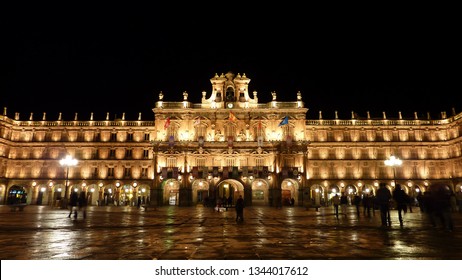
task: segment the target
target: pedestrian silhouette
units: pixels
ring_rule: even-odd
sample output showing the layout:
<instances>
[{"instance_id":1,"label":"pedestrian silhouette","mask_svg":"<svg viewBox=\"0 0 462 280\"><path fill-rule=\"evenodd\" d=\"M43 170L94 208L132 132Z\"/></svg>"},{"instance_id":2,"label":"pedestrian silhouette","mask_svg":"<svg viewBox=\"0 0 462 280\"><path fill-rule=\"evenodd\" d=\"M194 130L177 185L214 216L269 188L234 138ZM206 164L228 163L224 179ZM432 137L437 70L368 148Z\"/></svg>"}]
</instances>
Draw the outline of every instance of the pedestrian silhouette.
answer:
<instances>
[{"instance_id":1,"label":"pedestrian silhouette","mask_svg":"<svg viewBox=\"0 0 462 280\"><path fill-rule=\"evenodd\" d=\"M338 219L340 200L340 198L338 194L336 194L332 197L332 201L334 208L335 215L337 219Z\"/></svg>"},{"instance_id":2,"label":"pedestrian silhouette","mask_svg":"<svg viewBox=\"0 0 462 280\"><path fill-rule=\"evenodd\" d=\"M393 199L395 200L398 213L399 223L400 221L400 226L403 226L403 212L406 213L407 211L407 205L409 201L409 196L405 193L400 184L396 184L395 188L392 195Z\"/></svg>"},{"instance_id":3,"label":"pedestrian silhouette","mask_svg":"<svg viewBox=\"0 0 462 280\"><path fill-rule=\"evenodd\" d=\"M69 203L69 207L70 211L68 217L69 219L74 211L74 218L77 218L77 214L78 198L78 193L73 191L72 191L70 196Z\"/></svg>"},{"instance_id":4,"label":"pedestrian silhouette","mask_svg":"<svg viewBox=\"0 0 462 280\"><path fill-rule=\"evenodd\" d=\"M382 226L391 226L390 207L390 201L392 197L392 195L389 189L387 188L386 183L379 183L379 188L376 193L376 198L375 200L380 209L381 221Z\"/></svg>"},{"instance_id":5,"label":"pedestrian silhouette","mask_svg":"<svg viewBox=\"0 0 462 280\"><path fill-rule=\"evenodd\" d=\"M363 215L369 217L371 217L371 212L373 200L373 198L371 194L365 194L362 200L363 206Z\"/></svg>"},{"instance_id":6,"label":"pedestrian silhouette","mask_svg":"<svg viewBox=\"0 0 462 280\"><path fill-rule=\"evenodd\" d=\"M78 201L79 210L82 212L84 220L86 218L86 214L87 202L86 192L82 191L79 196ZM77 214L75 214L75 218L77 218Z\"/></svg>"},{"instance_id":7,"label":"pedestrian silhouette","mask_svg":"<svg viewBox=\"0 0 462 280\"><path fill-rule=\"evenodd\" d=\"M232 199L231 193L227 199L227 202L229 207L232 206L232 202L233 198Z\"/></svg>"},{"instance_id":8,"label":"pedestrian silhouette","mask_svg":"<svg viewBox=\"0 0 462 280\"><path fill-rule=\"evenodd\" d=\"M435 228L437 225L437 221L440 221L441 226L448 231L452 231L454 228L451 210L451 206L450 201L451 190L449 186L442 184L431 185L431 193L433 205L432 219L432 223Z\"/></svg>"},{"instance_id":9,"label":"pedestrian silhouette","mask_svg":"<svg viewBox=\"0 0 462 280\"><path fill-rule=\"evenodd\" d=\"M236 212L236 222L243 222L244 220L244 212L243 214L244 206L244 201L242 197L242 195L240 195L236 202L235 206Z\"/></svg>"}]
</instances>

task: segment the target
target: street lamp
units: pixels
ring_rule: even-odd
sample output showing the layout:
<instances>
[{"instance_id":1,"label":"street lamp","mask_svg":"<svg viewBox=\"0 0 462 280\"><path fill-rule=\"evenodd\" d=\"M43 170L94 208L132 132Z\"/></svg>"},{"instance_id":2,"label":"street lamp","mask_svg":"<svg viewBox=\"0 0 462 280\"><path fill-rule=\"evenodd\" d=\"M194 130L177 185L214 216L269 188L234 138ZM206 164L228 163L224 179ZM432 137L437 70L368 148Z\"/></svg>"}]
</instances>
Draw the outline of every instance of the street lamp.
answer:
<instances>
[{"instance_id":1,"label":"street lamp","mask_svg":"<svg viewBox=\"0 0 462 280\"><path fill-rule=\"evenodd\" d=\"M389 159L385 160L384 162L386 166L389 166L393 167L393 182L396 187L396 180L395 167L397 166L401 166L402 164L402 160L398 158L393 155L391 155Z\"/></svg>"},{"instance_id":2,"label":"street lamp","mask_svg":"<svg viewBox=\"0 0 462 280\"><path fill-rule=\"evenodd\" d=\"M65 191L65 195L62 201L62 209L66 209L67 207L68 202L68 198L69 172L70 167L76 166L78 162L78 160L74 158L70 155L67 155L66 157L60 160L60 165L66 167L66 174Z\"/></svg>"}]
</instances>

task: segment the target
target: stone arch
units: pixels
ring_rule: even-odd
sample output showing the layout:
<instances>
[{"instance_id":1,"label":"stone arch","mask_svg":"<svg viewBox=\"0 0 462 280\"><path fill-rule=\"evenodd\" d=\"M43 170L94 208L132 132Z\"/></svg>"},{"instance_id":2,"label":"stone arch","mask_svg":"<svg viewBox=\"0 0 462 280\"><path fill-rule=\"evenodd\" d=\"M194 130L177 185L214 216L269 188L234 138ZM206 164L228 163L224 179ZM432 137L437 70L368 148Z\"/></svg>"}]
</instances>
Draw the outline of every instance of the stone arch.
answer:
<instances>
[{"instance_id":1,"label":"stone arch","mask_svg":"<svg viewBox=\"0 0 462 280\"><path fill-rule=\"evenodd\" d=\"M365 195L372 194L370 195L375 195L375 192L376 190L372 184L364 184L362 187L362 194Z\"/></svg>"},{"instance_id":2,"label":"stone arch","mask_svg":"<svg viewBox=\"0 0 462 280\"><path fill-rule=\"evenodd\" d=\"M427 187L417 184L414 185L414 190L415 196L419 196L417 195L422 194L425 192L426 188Z\"/></svg>"},{"instance_id":3,"label":"stone arch","mask_svg":"<svg viewBox=\"0 0 462 280\"><path fill-rule=\"evenodd\" d=\"M162 186L163 184L163 205L179 205L179 198L180 182L176 179L168 179L163 181Z\"/></svg>"},{"instance_id":4,"label":"stone arch","mask_svg":"<svg viewBox=\"0 0 462 280\"><path fill-rule=\"evenodd\" d=\"M201 203L205 205L208 204L210 194L209 191L210 185L208 181L204 179L197 179L193 181L192 186L192 199L193 205Z\"/></svg>"},{"instance_id":5,"label":"stone arch","mask_svg":"<svg viewBox=\"0 0 462 280\"><path fill-rule=\"evenodd\" d=\"M61 205L61 201L65 194L65 184L63 183L56 183L51 187L52 195L52 199L55 206L59 206Z\"/></svg>"},{"instance_id":6,"label":"stone arch","mask_svg":"<svg viewBox=\"0 0 462 280\"><path fill-rule=\"evenodd\" d=\"M457 192L462 192L462 182L459 182L455 184L454 187L454 192L459 193Z\"/></svg>"},{"instance_id":7,"label":"stone arch","mask_svg":"<svg viewBox=\"0 0 462 280\"><path fill-rule=\"evenodd\" d=\"M120 186L119 191L119 198L118 196L119 201L119 205L133 206L136 205L136 200L137 196L136 193L136 188L138 187L135 187L131 184L124 184Z\"/></svg>"},{"instance_id":8,"label":"stone arch","mask_svg":"<svg viewBox=\"0 0 462 280\"><path fill-rule=\"evenodd\" d=\"M406 185L408 184L401 184L401 188L406 194L410 195L412 192L413 187L411 186Z\"/></svg>"},{"instance_id":9,"label":"stone arch","mask_svg":"<svg viewBox=\"0 0 462 280\"><path fill-rule=\"evenodd\" d=\"M257 179L252 182L251 186L252 194L252 205L268 205L270 204L269 197L269 184L266 180L262 179Z\"/></svg>"},{"instance_id":10,"label":"stone arch","mask_svg":"<svg viewBox=\"0 0 462 280\"><path fill-rule=\"evenodd\" d=\"M217 186L215 194L216 198L222 198L224 194L225 195L231 195L232 199L231 203L234 204L238 197L242 195L242 196L247 205L249 200L251 202L251 198L247 196L249 194L247 194L244 186L240 181L233 179L226 179L221 181L217 184Z\"/></svg>"},{"instance_id":11,"label":"stone arch","mask_svg":"<svg viewBox=\"0 0 462 280\"><path fill-rule=\"evenodd\" d=\"M323 185L319 184L313 184L310 188L311 205L318 206L325 205L326 203L325 188Z\"/></svg>"},{"instance_id":12,"label":"stone arch","mask_svg":"<svg viewBox=\"0 0 462 280\"><path fill-rule=\"evenodd\" d=\"M290 205L290 201L293 197L294 200L295 205L296 204L298 203L299 191L299 183L297 180L290 178L285 178L281 183L281 199L282 205L286 206Z\"/></svg>"},{"instance_id":13,"label":"stone arch","mask_svg":"<svg viewBox=\"0 0 462 280\"><path fill-rule=\"evenodd\" d=\"M117 191L117 187L116 186L112 184L107 184L109 185L104 185L104 188L102 202L101 201L100 205L114 205L116 200L115 201Z\"/></svg>"},{"instance_id":14,"label":"stone arch","mask_svg":"<svg viewBox=\"0 0 462 280\"><path fill-rule=\"evenodd\" d=\"M25 188L21 186L17 185L12 185L8 190L7 195L6 204L10 205L15 204L22 204L27 203L27 192Z\"/></svg>"},{"instance_id":15,"label":"stone arch","mask_svg":"<svg viewBox=\"0 0 462 280\"><path fill-rule=\"evenodd\" d=\"M357 186L353 184L349 184L345 187L345 191L344 191L348 198L349 203L350 205L353 204L354 196L360 193Z\"/></svg>"},{"instance_id":16,"label":"stone arch","mask_svg":"<svg viewBox=\"0 0 462 280\"><path fill-rule=\"evenodd\" d=\"M328 188L328 192L329 194L334 193L332 194L340 193L340 187L338 185L334 184L330 185Z\"/></svg>"},{"instance_id":17,"label":"stone arch","mask_svg":"<svg viewBox=\"0 0 462 280\"><path fill-rule=\"evenodd\" d=\"M334 184L333 184L328 187L327 196L328 205L331 200L336 194L340 195L341 193L341 189L338 185Z\"/></svg>"},{"instance_id":18,"label":"stone arch","mask_svg":"<svg viewBox=\"0 0 462 280\"><path fill-rule=\"evenodd\" d=\"M358 187L353 184L350 184L345 187L345 191L347 195L353 195L357 193L358 193Z\"/></svg>"},{"instance_id":19,"label":"stone arch","mask_svg":"<svg viewBox=\"0 0 462 280\"><path fill-rule=\"evenodd\" d=\"M99 194L98 189L99 191L98 185L94 183L86 186L87 198L88 205L96 205L98 204Z\"/></svg>"},{"instance_id":20,"label":"stone arch","mask_svg":"<svg viewBox=\"0 0 462 280\"><path fill-rule=\"evenodd\" d=\"M150 198L150 190L151 186L149 184L143 183L145 184L139 184L137 187L137 197L141 197L141 204L149 204Z\"/></svg>"},{"instance_id":21,"label":"stone arch","mask_svg":"<svg viewBox=\"0 0 462 280\"><path fill-rule=\"evenodd\" d=\"M47 205L52 203L51 200L51 194L54 186L50 186L50 183L45 182L41 182L39 183L38 183L32 187L33 196L30 203L34 203L38 205Z\"/></svg>"}]
</instances>

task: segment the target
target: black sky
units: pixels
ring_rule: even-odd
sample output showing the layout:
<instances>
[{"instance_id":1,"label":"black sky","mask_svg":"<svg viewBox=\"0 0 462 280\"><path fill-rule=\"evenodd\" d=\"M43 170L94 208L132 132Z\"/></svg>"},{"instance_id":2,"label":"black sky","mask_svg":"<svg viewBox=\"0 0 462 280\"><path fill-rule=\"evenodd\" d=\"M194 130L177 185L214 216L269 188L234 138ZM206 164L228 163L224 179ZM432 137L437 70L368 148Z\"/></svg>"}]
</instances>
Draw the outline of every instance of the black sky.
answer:
<instances>
[{"instance_id":1,"label":"black sky","mask_svg":"<svg viewBox=\"0 0 462 280\"><path fill-rule=\"evenodd\" d=\"M56 119L59 111L65 119L72 119L77 111L80 119L88 119L90 112L95 112L95 119L104 119L107 111L113 116L126 112L126 119L136 119L140 111L144 119L153 119L152 108L162 90L166 100L181 101L183 91L188 91L190 101L200 102L201 91L211 92L210 80L214 75L228 72L243 73L251 79L249 90L258 92L259 102L269 102L272 91L276 91L280 100L295 100L297 91L302 92L309 118L317 118L320 109L326 119L333 118L335 109L341 118L349 118L352 110L364 117L369 110L373 117L381 117L383 110L390 117L397 117L399 111L411 119L415 110L422 116L429 112L436 119L441 111L462 111L459 30L460 20L456 17L439 13L437 20L429 9L424 13L394 12L378 15L373 12L337 15L326 12L314 18L315 12L280 15L276 13L256 15L249 13L233 19L234 14L228 14L222 19L212 13L172 17L161 16L163 11L141 14L99 13L17 13L3 20L1 81L0 88L0 106L8 108L8 116L20 111L22 119L27 119L31 111L38 120L45 111L49 119Z\"/></svg>"}]
</instances>

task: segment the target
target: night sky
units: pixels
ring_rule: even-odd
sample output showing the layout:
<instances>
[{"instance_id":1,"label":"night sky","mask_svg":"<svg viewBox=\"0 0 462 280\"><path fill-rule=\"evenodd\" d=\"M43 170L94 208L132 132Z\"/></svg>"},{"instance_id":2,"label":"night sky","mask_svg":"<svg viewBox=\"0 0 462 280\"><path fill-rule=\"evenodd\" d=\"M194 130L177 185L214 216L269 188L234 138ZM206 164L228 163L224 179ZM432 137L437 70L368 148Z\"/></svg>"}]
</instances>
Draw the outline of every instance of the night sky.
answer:
<instances>
[{"instance_id":1,"label":"night sky","mask_svg":"<svg viewBox=\"0 0 462 280\"><path fill-rule=\"evenodd\" d=\"M139 111L145 120L153 118L152 108L158 99L158 92L163 91L165 101L181 101L183 91L187 91L191 102L200 102L201 91L211 92L210 79L215 75L230 71L250 77L249 92L257 91L260 102L270 102L272 91L276 91L279 100L295 101L297 91L301 91L308 110L307 118L317 118L321 109L324 119L332 119L336 109L340 118L349 119L353 110L362 118L369 110L372 117L380 118L385 110L389 118L397 118L399 110L407 118L412 118L415 110L423 117L430 111L432 118L438 118L441 111L446 111L450 116L452 108L462 113L460 35L458 18L448 15L434 19L427 13L412 15L406 12L378 16L374 13L342 15L326 13L315 18L316 11L281 17L276 14L268 14L255 18L250 12L234 20L229 13L222 21L210 13L172 17L162 16L163 11L153 11L142 15L98 12L84 14L56 13L17 13L2 20L2 38L0 94L0 107L8 107L8 116L13 117L15 112L21 112L21 119L27 119L31 111L38 120L45 111L49 120L56 120L59 112L63 112L63 119L73 119L75 112L79 112L79 119L86 120L93 111L96 119L104 119L107 111L114 117L126 112L126 119L137 119Z\"/></svg>"}]
</instances>

